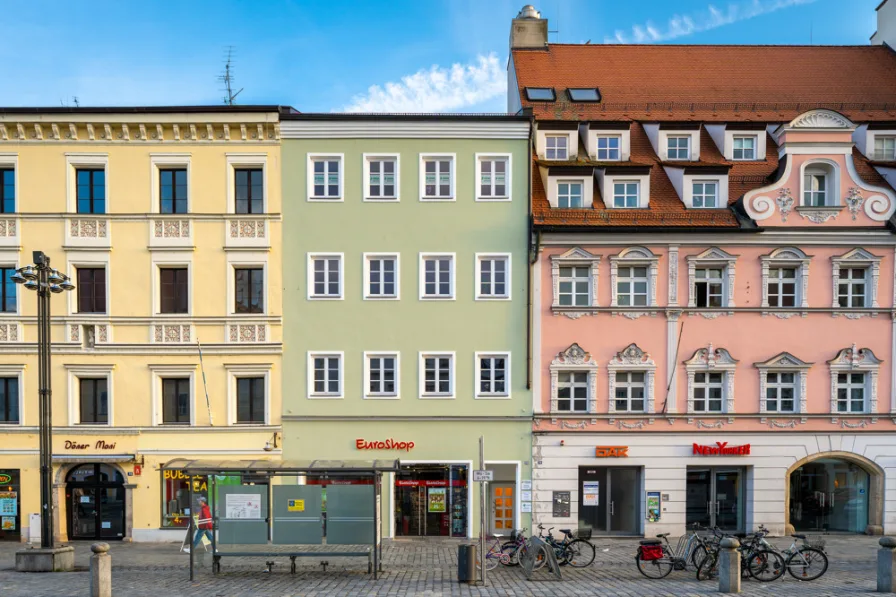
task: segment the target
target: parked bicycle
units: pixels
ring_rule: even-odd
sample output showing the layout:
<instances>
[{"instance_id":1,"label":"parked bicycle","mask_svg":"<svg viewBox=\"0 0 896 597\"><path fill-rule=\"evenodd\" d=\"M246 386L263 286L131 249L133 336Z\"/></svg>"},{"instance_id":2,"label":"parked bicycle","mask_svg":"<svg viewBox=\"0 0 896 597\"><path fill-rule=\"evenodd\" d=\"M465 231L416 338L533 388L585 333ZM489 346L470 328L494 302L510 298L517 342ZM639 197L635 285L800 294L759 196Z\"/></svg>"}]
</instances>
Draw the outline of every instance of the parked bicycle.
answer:
<instances>
[{"instance_id":1,"label":"parked bicycle","mask_svg":"<svg viewBox=\"0 0 896 597\"><path fill-rule=\"evenodd\" d=\"M741 544L737 549L741 562L741 575L745 578L751 577L761 582L770 582L779 578L783 575L785 567L784 559L777 549L764 539L770 532L761 524L759 530L753 533L737 533L732 535L740 540ZM720 551L716 549L709 552L698 568L697 575L697 580L707 580L718 577L718 571L720 560Z\"/></svg>"},{"instance_id":2,"label":"parked bicycle","mask_svg":"<svg viewBox=\"0 0 896 597\"><path fill-rule=\"evenodd\" d=\"M584 537L578 537L569 529L559 529L563 536L563 540L558 540L551 534L554 527L548 528L546 536L544 526L539 524L539 537L554 549L557 562L562 566L567 564L573 567L582 568L589 566L595 560L596 549L594 545Z\"/></svg>"},{"instance_id":3,"label":"parked bicycle","mask_svg":"<svg viewBox=\"0 0 896 597\"><path fill-rule=\"evenodd\" d=\"M825 542L823 538L815 537L811 539L803 534L792 534L794 540L789 548L781 551L763 539L761 541L766 548L777 553L784 559L784 569L798 580L807 581L818 579L827 571L829 562L824 550ZM759 529L768 532L761 524ZM801 541L801 544L797 545L797 540Z\"/></svg>"},{"instance_id":4,"label":"parked bicycle","mask_svg":"<svg viewBox=\"0 0 896 597\"><path fill-rule=\"evenodd\" d=\"M499 563L507 565L510 560L510 556L502 552L501 539L504 535L498 534L487 537L487 541L495 540L486 553L485 560L485 564L486 570L492 570L496 568ZM480 554L477 551L476 562L476 568L481 566Z\"/></svg>"},{"instance_id":5,"label":"parked bicycle","mask_svg":"<svg viewBox=\"0 0 896 597\"><path fill-rule=\"evenodd\" d=\"M674 551L668 540L669 533L663 533L656 535L657 539L646 539L641 541L636 556L636 565L641 573L647 578L658 579L663 578L674 570L687 570L689 562L696 569L707 555L712 552L720 539L710 539L701 535L697 531L701 528L695 524L690 535L681 536Z\"/></svg>"},{"instance_id":6,"label":"parked bicycle","mask_svg":"<svg viewBox=\"0 0 896 597\"><path fill-rule=\"evenodd\" d=\"M504 561L500 562L506 566L520 566L519 558L520 552L527 544L525 536L526 527L521 529L511 531L510 540L502 544L501 551L508 556L506 563Z\"/></svg>"}]
</instances>

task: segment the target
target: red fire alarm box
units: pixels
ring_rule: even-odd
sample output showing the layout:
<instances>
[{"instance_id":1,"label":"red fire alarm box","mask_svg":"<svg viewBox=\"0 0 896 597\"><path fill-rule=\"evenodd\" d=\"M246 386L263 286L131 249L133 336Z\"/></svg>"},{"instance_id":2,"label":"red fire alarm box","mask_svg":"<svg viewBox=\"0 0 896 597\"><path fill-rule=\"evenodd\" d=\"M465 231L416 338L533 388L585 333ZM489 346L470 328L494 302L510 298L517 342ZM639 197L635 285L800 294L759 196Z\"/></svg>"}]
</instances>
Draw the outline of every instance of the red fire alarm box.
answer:
<instances>
[{"instance_id":1,"label":"red fire alarm box","mask_svg":"<svg viewBox=\"0 0 896 597\"><path fill-rule=\"evenodd\" d=\"M134 475L136 476L140 476L142 472L142 465L138 464L135 464L133 468Z\"/></svg>"}]
</instances>

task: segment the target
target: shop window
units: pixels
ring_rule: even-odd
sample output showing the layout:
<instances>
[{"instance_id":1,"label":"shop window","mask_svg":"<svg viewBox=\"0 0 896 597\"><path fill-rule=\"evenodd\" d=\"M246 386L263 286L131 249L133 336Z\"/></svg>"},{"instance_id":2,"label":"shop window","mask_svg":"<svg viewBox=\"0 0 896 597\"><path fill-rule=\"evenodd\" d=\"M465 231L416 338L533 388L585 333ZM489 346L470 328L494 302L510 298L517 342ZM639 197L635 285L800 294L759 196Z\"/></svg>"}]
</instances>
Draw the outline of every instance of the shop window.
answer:
<instances>
[{"instance_id":1,"label":"shop window","mask_svg":"<svg viewBox=\"0 0 896 597\"><path fill-rule=\"evenodd\" d=\"M428 464L424 465L403 465L395 477L395 497L394 504L395 536L431 536L466 537L468 533L468 471L466 465L443 464Z\"/></svg>"},{"instance_id":2,"label":"shop window","mask_svg":"<svg viewBox=\"0 0 896 597\"><path fill-rule=\"evenodd\" d=\"M21 540L21 502L20 473L19 469L0 469L0 541L7 540L17 542Z\"/></svg>"},{"instance_id":3,"label":"shop window","mask_svg":"<svg viewBox=\"0 0 896 597\"><path fill-rule=\"evenodd\" d=\"M185 528L189 526L189 517L194 511L198 513L198 505L199 497L205 497L211 506L212 500L209 491L209 482L207 476L189 476L179 471L162 470L161 528ZM217 487L229 485L241 485L241 476L216 476ZM193 487L193 495L194 505L190 505L190 488L191 482Z\"/></svg>"}]
</instances>

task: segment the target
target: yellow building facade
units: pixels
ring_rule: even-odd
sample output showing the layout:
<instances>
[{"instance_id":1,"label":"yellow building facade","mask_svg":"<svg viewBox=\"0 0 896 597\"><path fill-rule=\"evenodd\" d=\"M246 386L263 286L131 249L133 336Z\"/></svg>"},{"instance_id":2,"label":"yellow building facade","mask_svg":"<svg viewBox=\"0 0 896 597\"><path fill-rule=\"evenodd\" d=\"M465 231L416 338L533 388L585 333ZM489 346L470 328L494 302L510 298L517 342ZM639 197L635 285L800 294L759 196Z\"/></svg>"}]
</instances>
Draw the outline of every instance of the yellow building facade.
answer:
<instances>
[{"instance_id":1,"label":"yellow building facade","mask_svg":"<svg viewBox=\"0 0 896 597\"><path fill-rule=\"evenodd\" d=\"M32 252L43 251L56 269L70 276L76 290L52 296L52 380L55 528L58 539L176 540L182 537L191 511L188 480L162 470L162 464L175 458L232 459L279 459L280 446L282 324L280 146L277 106L102 109L0 109L0 273L3 277L0 311L0 539L28 540L31 514L39 512L37 294L8 280L15 268L32 263ZM204 493L205 479L191 480L198 494Z\"/></svg>"}]
</instances>

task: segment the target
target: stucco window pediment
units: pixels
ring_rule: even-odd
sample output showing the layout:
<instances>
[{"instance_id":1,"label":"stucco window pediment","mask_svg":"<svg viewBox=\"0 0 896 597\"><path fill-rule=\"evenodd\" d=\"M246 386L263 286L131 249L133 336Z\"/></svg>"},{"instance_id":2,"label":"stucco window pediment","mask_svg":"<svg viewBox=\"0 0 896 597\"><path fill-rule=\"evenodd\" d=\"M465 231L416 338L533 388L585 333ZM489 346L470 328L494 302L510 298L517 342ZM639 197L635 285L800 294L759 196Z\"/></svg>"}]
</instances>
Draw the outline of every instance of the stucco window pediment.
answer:
<instances>
[{"instance_id":1,"label":"stucco window pediment","mask_svg":"<svg viewBox=\"0 0 896 597\"><path fill-rule=\"evenodd\" d=\"M562 254L551 256L552 286L552 309L556 315L562 313L574 319L591 312L591 308L598 307L598 289L599 267L601 257L579 247L575 247ZM588 286L588 305L561 305L560 293L561 271L563 267L589 267Z\"/></svg>"},{"instance_id":2,"label":"stucco window pediment","mask_svg":"<svg viewBox=\"0 0 896 597\"><path fill-rule=\"evenodd\" d=\"M588 376L588 406L587 413L596 413L597 380L598 363L593 359L591 354L580 347L576 342L557 354L550 364L551 382L551 413L570 412L568 411L559 411L558 399L559 385L559 372L586 372Z\"/></svg>"},{"instance_id":3,"label":"stucco window pediment","mask_svg":"<svg viewBox=\"0 0 896 597\"><path fill-rule=\"evenodd\" d=\"M651 414L655 413L655 378L656 364L649 354L644 351L633 342L621 351L616 353L608 364L609 379L608 408L608 413L616 413L616 372L645 372L644 404L646 413Z\"/></svg>"},{"instance_id":4,"label":"stucco window pediment","mask_svg":"<svg viewBox=\"0 0 896 597\"><path fill-rule=\"evenodd\" d=\"M770 254L760 257L761 263L762 287L762 298L761 307L771 309L778 309L774 314L781 318L788 318L801 309L808 309L808 290L809 266L812 256L805 253L797 247L783 247L773 250ZM795 307L770 307L769 300L769 271L775 268L795 268L797 272L796 287L797 289ZM801 315L806 316L808 311L802 310ZM763 315L768 315L770 311L763 311Z\"/></svg>"},{"instance_id":5,"label":"stucco window pediment","mask_svg":"<svg viewBox=\"0 0 896 597\"><path fill-rule=\"evenodd\" d=\"M840 270L844 268L862 268L867 269L866 282L869 287L865 289L866 307L879 308L878 295L878 290L880 274L880 265L881 257L875 255L862 248L855 248L842 255L831 257L832 269L832 309L844 309L839 302ZM853 317L860 316L853 313Z\"/></svg>"},{"instance_id":6,"label":"stucco window pediment","mask_svg":"<svg viewBox=\"0 0 896 597\"><path fill-rule=\"evenodd\" d=\"M689 307L696 307L696 272L697 268L711 267L724 268L725 283L723 289L723 303L726 308L733 309L735 305L734 295L735 287L735 264L738 256L732 255L717 247L712 247L697 255L687 257L689 282Z\"/></svg>"},{"instance_id":7,"label":"stucco window pediment","mask_svg":"<svg viewBox=\"0 0 896 597\"><path fill-rule=\"evenodd\" d=\"M846 416L857 413L839 413L837 408L838 400L838 375L846 373L866 373L865 398L865 413L876 413L878 405L878 380L880 365L884 362L876 356L870 348L858 348L854 342L851 347L845 348L839 351L836 357L828 362L831 375L831 413L835 416L839 414Z\"/></svg>"},{"instance_id":8,"label":"stucco window pediment","mask_svg":"<svg viewBox=\"0 0 896 597\"><path fill-rule=\"evenodd\" d=\"M724 348L715 348L711 343L705 348L697 349L689 360L684 361L688 382L687 394L688 402L688 413L694 413L694 399L695 377L696 373L712 373L719 372L723 373L722 413L731 414L735 412L734 395L734 376L738 360L734 359L728 350Z\"/></svg>"},{"instance_id":9,"label":"stucco window pediment","mask_svg":"<svg viewBox=\"0 0 896 597\"><path fill-rule=\"evenodd\" d=\"M638 246L626 248L618 254L610 257L611 295L611 307L619 307L618 294L619 267L643 266L648 269L647 307L657 307L656 291L658 274L658 263L659 257L647 248ZM631 307L631 311L624 313L627 317L634 318L647 314L647 312L637 311L637 307Z\"/></svg>"},{"instance_id":10,"label":"stucco window pediment","mask_svg":"<svg viewBox=\"0 0 896 597\"><path fill-rule=\"evenodd\" d=\"M808 371L814 363L806 362L785 351L763 362L753 364L759 370L760 380L760 390L759 395L760 413L765 414L771 412L782 414L777 411L769 411L767 407L767 401L768 373L795 373L798 377L798 382L795 386L796 394L794 401L795 413L807 414L807 391Z\"/></svg>"}]
</instances>

